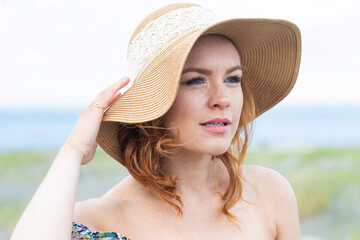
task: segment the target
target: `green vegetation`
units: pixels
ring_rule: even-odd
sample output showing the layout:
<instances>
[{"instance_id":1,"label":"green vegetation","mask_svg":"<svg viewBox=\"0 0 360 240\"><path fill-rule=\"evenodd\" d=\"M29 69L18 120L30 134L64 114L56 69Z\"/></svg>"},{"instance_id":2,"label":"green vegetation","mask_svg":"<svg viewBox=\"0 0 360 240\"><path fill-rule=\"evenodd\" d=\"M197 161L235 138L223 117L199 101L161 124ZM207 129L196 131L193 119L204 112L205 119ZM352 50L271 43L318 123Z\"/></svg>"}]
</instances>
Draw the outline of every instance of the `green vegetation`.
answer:
<instances>
[{"instance_id":1,"label":"green vegetation","mask_svg":"<svg viewBox=\"0 0 360 240\"><path fill-rule=\"evenodd\" d=\"M303 235L310 235L329 240L338 239L360 240L360 149L354 148L314 148L312 149L251 149L246 156L245 164L253 164L265 166L275 169L284 175L292 185L297 197L302 224ZM11 152L9 153L0 153L0 236L4 235L1 231L9 234L49 168L55 156L54 152ZM81 173L78 200L82 200L101 195L128 174L126 169L109 157L103 151L98 151L91 163L81 168Z\"/></svg>"}]
</instances>

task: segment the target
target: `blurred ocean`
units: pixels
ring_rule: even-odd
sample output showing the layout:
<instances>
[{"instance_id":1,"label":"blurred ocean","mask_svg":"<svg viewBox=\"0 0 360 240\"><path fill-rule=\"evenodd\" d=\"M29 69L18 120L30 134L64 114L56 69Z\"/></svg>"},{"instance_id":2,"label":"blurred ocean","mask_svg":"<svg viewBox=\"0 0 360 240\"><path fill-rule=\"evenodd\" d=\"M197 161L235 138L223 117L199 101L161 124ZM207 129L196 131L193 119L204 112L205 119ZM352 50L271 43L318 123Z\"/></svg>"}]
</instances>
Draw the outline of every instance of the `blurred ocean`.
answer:
<instances>
[{"instance_id":1,"label":"blurred ocean","mask_svg":"<svg viewBox=\"0 0 360 240\"><path fill-rule=\"evenodd\" d=\"M268 147L308 147L331 146L337 147L348 146L360 146L360 107L341 106L335 107L320 107L278 106L262 115L255 121L254 130L251 146ZM60 148L70 133L76 122L82 110L65 110L33 109L20 110L0 109L0 151L10 151L33 150L39 151L48 150L56 150Z\"/></svg>"}]
</instances>

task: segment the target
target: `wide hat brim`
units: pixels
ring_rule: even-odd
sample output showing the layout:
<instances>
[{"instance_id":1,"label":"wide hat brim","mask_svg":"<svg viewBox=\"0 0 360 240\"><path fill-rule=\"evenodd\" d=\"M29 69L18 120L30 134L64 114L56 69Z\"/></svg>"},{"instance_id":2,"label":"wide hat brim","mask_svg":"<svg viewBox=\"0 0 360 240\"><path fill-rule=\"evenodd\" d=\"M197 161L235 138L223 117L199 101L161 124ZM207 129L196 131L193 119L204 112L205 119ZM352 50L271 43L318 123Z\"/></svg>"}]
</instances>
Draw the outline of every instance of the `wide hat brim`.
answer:
<instances>
[{"instance_id":1,"label":"wide hat brim","mask_svg":"<svg viewBox=\"0 0 360 240\"><path fill-rule=\"evenodd\" d=\"M180 39L158 55L137 78L132 87L111 105L104 114L97 140L99 144L110 156L119 161L120 157L117 152L118 146L118 129L120 123L141 123L156 119L164 115L169 109L175 100L184 64L194 44L200 36L210 34L218 34L226 36L232 41L239 53L243 72L243 81L246 81L254 97L256 117L260 115L281 101L292 89L296 81L300 65L301 49L301 36L298 27L292 23L284 20L264 19L232 19L219 22L197 31L192 32Z\"/></svg>"}]
</instances>

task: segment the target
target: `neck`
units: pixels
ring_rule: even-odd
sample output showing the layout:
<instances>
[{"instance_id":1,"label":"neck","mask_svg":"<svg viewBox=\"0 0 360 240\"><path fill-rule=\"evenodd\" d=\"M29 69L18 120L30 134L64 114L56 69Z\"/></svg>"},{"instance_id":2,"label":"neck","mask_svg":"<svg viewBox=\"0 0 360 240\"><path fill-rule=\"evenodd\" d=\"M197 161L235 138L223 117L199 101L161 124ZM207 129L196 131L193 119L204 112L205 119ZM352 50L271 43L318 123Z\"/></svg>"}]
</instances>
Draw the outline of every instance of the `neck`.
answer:
<instances>
[{"instance_id":1,"label":"neck","mask_svg":"<svg viewBox=\"0 0 360 240\"><path fill-rule=\"evenodd\" d=\"M214 158L210 155L195 154L184 150L179 150L164 160L163 167L163 171L168 175L176 176L179 178L176 182L176 192L182 199L191 198L203 198L203 197L215 194L220 190L223 195L227 187L227 173L224 177L225 168L220 159ZM219 188L216 187L214 176L215 176L217 184Z\"/></svg>"}]
</instances>

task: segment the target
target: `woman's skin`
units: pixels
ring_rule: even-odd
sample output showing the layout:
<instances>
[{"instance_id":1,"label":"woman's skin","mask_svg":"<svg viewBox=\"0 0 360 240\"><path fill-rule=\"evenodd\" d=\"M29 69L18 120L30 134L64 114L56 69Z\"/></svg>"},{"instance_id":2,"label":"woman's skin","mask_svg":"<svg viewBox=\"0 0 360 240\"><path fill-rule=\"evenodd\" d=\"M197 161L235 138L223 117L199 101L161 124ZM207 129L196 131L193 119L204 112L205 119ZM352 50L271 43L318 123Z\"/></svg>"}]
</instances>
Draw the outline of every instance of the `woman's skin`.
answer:
<instances>
[{"instance_id":1,"label":"woman's skin","mask_svg":"<svg viewBox=\"0 0 360 240\"><path fill-rule=\"evenodd\" d=\"M129 82L129 78L124 78L100 93L97 96L87 109L83 111L73 131L57 155L45 177L19 220L11 236L11 240L38 239L38 240L47 239L62 240L71 239L71 232L74 207L79 178L80 166L86 164L92 160L97 147L96 138L103 115L103 109L94 107L96 102L107 108L114 100L120 96L119 90Z\"/></svg>"},{"instance_id":2,"label":"woman's skin","mask_svg":"<svg viewBox=\"0 0 360 240\"><path fill-rule=\"evenodd\" d=\"M70 239L71 227L71 220L81 223L94 230L118 232L133 240L154 239L272 239L284 240L300 238L299 222L296 201L292 188L284 178L273 170L254 166L244 166L243 173L247 180L243 185L243 198L229 211L240 219L240 230L228 220L222 211L223 201L214 183L213 170L221 193L226 191L229 179L227 170L219 159L211 159L211 156L221 154L228 149L237 129L243 102L240 80L242 75L240 58L233 44L224 37L211 35L200 38L194 46L186 62L181 79L177 97L173 105L164 117L165 123L168 127L177 126L180 130L180 142L185 145L166 160L163 169L167 174L179 176L175 190L184 204L182 219L177 218L177 212L160 200L150 191L142 186L130 175L101 197L77 203L74 210L74 204L77 188L80 164L87 164L92 158L97 145L95 141L102 115L102 110L93 106L97 101L107 108L118 96L118 91L129 79L125 79L101 93L80 118L73 132L59 153L43 182L25 211L14 232L13 239L24 239L20 236L36 236L36 240L55 236L51 239ZM225 126L204 125L208 122L226 122ZM84 130L92 126L90 134ZM56 204L56 210L50 207Z\"/></svg>"}]
</instances>

